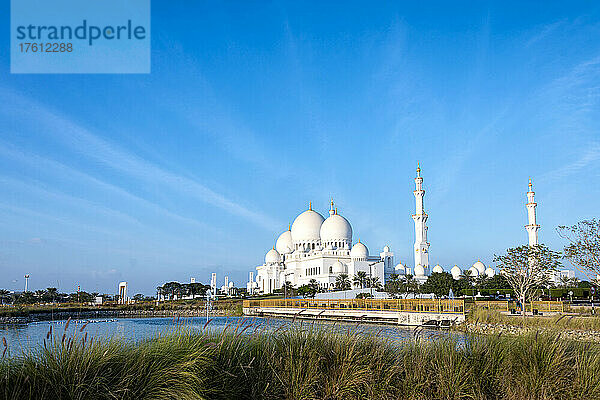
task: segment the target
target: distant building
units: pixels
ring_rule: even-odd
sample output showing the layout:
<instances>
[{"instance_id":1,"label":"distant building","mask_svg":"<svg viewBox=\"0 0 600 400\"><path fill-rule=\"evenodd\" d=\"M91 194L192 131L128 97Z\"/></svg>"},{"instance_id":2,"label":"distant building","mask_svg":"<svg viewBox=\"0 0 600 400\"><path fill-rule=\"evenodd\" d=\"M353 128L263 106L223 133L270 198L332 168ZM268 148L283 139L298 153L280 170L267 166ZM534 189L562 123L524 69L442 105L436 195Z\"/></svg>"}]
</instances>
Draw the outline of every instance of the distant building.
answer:
<instances>
[{"instance_id":1,"label":"distant building","mask_svg":"<svg viewBox=\"0 0 600 400\"><path fill-rule=\"evenodd\" d=\"M257 288L258 288L258 284L254 281L254 273L255 272L251 271L249 273L249 280L247 283L246 288L249 295L253 295Z\"/></svg>"},{"instance_id":2,"label":"distant building","mask_svg":"<svg viewBox=\"0 0 600 400\"><path fill-rule=\"evenodd\" d=\"M214 295L216 295L217 291L217 275L216 273L212 273L211 276L211 284L210 282L211 289L211 293Z\"/></svg>"},{"instance_id":3,"label":"distant building","mask_svg":"<svg viewBox=\"0 0 600 400\"><path fill-rule=\"evenodd\" d=\"M565 280L569 279L571 280L575 278L576 278L575 271L566 269L558 271L557 271L552 275L551 281L555 284L559 284Z\"/></svg>"},{"instance_id":4,"label":"distant building","mask_svg":"<svg viewBox=\"0 0 600 400\"><path fill-rule=\"evenodd\" d=\"M129 300L128 296L127 295L127 290L128 284L124 281L119 283L118 290L118 294L119 298L118 303L121 304L128 304Z\"/></svg>"}]
</instances>

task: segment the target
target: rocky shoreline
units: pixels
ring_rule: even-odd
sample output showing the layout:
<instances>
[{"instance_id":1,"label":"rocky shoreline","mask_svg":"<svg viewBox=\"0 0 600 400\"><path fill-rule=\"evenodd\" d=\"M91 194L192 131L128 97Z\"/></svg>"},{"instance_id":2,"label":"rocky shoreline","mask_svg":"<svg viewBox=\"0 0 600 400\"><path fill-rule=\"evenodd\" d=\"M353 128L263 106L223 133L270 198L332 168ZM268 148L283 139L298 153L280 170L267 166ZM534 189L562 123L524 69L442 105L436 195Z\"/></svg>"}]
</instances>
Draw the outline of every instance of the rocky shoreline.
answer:
<instances>
[{"instance_id":1,"label":"rocky shoreline","mask_svg":"<svg viewBox=\"0 0 600 400\"><path fill-rule=\"evenodd\" d=\"M523 327L512 325L466 322L458 328L466 333L482 335L497 335L501 334L514 335L524 335L531 332L542 331L556 331L556 329L551 327ZM582 341L591 341L600 343L600 331L579 330L567 329L560 329L560 335L567 339Z\"/></svg>"}]
</instances>

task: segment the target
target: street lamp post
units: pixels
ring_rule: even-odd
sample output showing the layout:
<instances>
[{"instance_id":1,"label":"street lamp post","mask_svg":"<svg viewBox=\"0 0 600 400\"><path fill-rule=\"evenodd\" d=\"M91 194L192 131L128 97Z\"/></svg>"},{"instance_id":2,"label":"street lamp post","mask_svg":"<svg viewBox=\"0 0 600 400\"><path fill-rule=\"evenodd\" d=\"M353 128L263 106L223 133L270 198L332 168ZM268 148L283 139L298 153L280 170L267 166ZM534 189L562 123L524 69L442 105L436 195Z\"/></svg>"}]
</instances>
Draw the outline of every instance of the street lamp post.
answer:
<instances>
[{"instance_id":1,"label":"street lamp post","mask_svg":"<svg viewBox=\"0 0 600 400\"><path fill-rule=\"evenodd\" d=\"M210 290L209 288L206 293L206 320L208 324L209 318L209 316L210 302L212 294Z\"/></svg>"},{"instance_id":2,"label":"street lamp post","mask_svg":"<svg viewBox=\"0 0 600 400\"><path fill-rule=\"evenodd\" d=\"M372 293L373 288L372 267L377 264L381 262L382 261L377 261L379 262L376 262L369 264L369 279L370 293L372 299L373 297L373 291Z\"/></svg>"}]
</instances>

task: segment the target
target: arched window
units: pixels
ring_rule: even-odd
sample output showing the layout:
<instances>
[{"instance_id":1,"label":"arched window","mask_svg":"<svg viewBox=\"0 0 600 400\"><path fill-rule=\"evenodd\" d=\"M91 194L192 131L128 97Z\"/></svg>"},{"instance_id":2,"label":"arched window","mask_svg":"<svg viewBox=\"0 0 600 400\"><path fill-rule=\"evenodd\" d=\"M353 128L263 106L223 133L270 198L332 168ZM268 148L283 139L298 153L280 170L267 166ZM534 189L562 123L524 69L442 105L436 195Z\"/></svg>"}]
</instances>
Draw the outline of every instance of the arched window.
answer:
<instances>
[{"instance_id":1,"label":"arched window","mask_svg":"<svg viewBox=\"0 0 600 400\"><path fill-rule=\"evenodd\" d=\"M330 266L329 269L329 273L332 274L332 266Z\"/></svg>"}]
</instances>

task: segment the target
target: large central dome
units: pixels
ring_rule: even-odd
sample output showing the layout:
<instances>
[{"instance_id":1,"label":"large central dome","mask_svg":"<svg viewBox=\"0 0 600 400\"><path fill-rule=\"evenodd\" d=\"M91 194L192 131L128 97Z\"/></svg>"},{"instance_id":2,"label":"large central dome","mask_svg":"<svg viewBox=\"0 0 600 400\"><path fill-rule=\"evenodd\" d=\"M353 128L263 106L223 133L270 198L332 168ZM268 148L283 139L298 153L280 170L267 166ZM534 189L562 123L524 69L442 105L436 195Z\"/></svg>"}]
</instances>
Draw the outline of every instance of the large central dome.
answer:
<instances>
[{"instance_id":1,"label":"large central dome","mask_svg":"<svg viewBox=\"0 0 600 400\"><path fill-rule=\"evenodd\" d=\"M340 240L346 241L351 244L352 240L352 228L349 222L342 216L337 214L333 214L324 221L321 227L320 232L320 237L323 243Z\"/></svg>"},{"instance_id":2,"label":"large central dome","mask_svg":"<svg viewBox=\"0 0 600 400\"><path fill-rule=\"evenodd\" d=\"M299 243L309 241L316 241L320 240L320 231L324 218L317 212L311 209L305 211L298 216L292 224L291 231L292 238L295 243Z\"/></svg>"}]
</instances>

